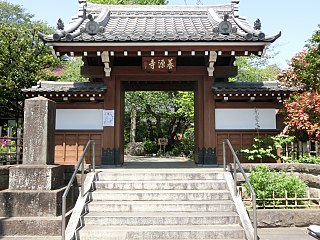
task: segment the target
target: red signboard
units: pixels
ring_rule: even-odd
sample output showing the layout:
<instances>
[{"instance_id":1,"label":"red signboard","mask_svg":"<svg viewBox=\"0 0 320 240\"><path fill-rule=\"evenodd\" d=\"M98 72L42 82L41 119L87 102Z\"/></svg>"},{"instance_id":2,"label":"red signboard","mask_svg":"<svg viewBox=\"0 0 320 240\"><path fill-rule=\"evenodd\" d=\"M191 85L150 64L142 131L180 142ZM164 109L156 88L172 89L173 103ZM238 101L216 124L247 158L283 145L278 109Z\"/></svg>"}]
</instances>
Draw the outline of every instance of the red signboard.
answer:
<instances>
[{"instance_id":1,"label":"red signboard","mask_svg":"<svg viewBox=\"0 0 320 240\"><path fill-rule=\"evenodd\" d=\"M143 57L142 60L142 69L148 72L172 72L176 71L176 58L174 57Z\"/></svg>"}]
</instances>

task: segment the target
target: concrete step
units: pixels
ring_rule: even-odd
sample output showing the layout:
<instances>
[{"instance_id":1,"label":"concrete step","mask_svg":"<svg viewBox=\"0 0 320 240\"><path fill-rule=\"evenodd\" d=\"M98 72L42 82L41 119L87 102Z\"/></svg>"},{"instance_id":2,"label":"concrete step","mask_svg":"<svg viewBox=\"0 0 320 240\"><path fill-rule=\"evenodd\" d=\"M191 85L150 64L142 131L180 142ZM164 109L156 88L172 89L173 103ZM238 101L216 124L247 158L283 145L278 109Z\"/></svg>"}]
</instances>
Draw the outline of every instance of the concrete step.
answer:
<instances>
[{"instance_id":1,"label":"concrete step","mask_svg":"<svg viewBox=\"0 0 320 240\"><path fill-rule=\"evenodd\" d=\"M99 211L104 212L109 212L113 211L117 212L142 212L146 211L173 212L179 211L194 212L203 212L226 211L235 211L234 203L230 200L223 200L221 201L218 200L214 201L186 201L167 201L169 202L161 201L94 201L87 205L89 212L95 212Z\"/></svg>"},{"instance_id":2,"label":"concrete step","mask_svg":"<svg viewBox=\"0 0 320 240\"><path fill-rule=\"evenodd\" d=\"M163 181L137 180L117 181L113 180L111 181L99 181L95 182L96 189L125 190L151 190L155 189L160 190L205 190L216 189L214 190L222 189L226 189L226 184L225 180L175 180L167 181L169 180Z\"/></svg>"},{"instance_id":3,"label":"concrete step","mask_svg":"<svg viewBox=\"0 0 320 240\"><path fill-rule=\"evenodd\" d=\"M39 236L56 236L61 234L61 217L16 217L6 218L0 217L0 236L23 236L27 235L34 236L32 235Z\"/></svg>"},{"instance_id":4,"label":"concrete step","mask_svg":"<svg viewBox=\"0 0 320 240\"><path fill-rule=\"evenodd\" d=\"M122 172L112 172L104 171L98 174L98 179L101 181L115 181L140 180L144 181L149 180L155 181L168 180L223 180L223 173L217 172L196 172L198 171L190 172L153 172L155 171L147 172L128 172L130 171Z\"/></svg>"},{"instance_id":5,"label":"concrete step","mask_svg":"<svg viewBox=\"0 0 320 240\"><path fill-rule=\"evenodd\" d=\"M123 225L132 226L137 225L141 226L150 225L205 225L207 224L212 225L235 224L239 224L239 219L238 215L234 212L89 212L84 218L85 225L95 225L95 224L108 226L117 225Z\"/></svg>"},{"instance_id":6,"label":"concrete step","mask_svg":"<svg viewBox=\"0 0 320 240\"><path fill-rule=\"evenodd\" d=\"M245 239L244 232L242 228L239 225L235 224L233 225L204 225L206 226L198 225L197 226L191 225L180 225L146 226L111 226L107 228L103 226L95 225L97 226L85 226L80 232L80 240L91 240L93 239L98 240L103 239L114 240L137 239L141 240L148 239L148 240L153 239L163 240L168 239Z\"/></svg>"},{"instance_id":7,"label":"concrete step","mask_svg":"<svg viewBox=\"0 0 320 240\"><path fill-rule=\"evenodd\" d=\"M126 190L101 190L99 191L95 191L91 193L93 201L113 201L111 200L118 201L197 201L220 200L230 200L231 197L229 191L225 190L163 190L159 191L153 190L132 190L134 191Z\"/></svg>"}]
</instances>

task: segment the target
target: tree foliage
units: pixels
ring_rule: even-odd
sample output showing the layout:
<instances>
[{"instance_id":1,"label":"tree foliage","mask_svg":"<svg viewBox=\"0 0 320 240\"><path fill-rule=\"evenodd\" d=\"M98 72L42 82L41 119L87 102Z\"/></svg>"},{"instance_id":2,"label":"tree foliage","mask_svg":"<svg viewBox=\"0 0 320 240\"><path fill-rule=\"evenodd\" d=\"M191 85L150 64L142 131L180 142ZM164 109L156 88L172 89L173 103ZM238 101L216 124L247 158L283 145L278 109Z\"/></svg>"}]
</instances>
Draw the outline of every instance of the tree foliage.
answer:
<instances>
[{"instance_id":1,"label":"tree foliage","mask_svg":"<svg viewBox=\"0 0 320 240\"><path fill-rule=\"evenodd\" d=\"M22 111L22 107L23 97L21 89L30 87L35 84L38 79L39 73L47 66L51 65L56 62L50 50L37 36L38 31L47 32L51 29L41 22L35 22L31 21L32 15L24 12L24 11L21 7L4 2L1 2L0 7L3 15L0 22L0 114L3 116L18 116Z\"/></svg>"},{"instance_id":2,"label":"tree foliage","mask_svg":"<svg viewBox=\"0 0 320 240\"><path fill-rule=\"evenodd\" d=\"M320 87L320 28L314 32L314 33L306 46L302 51L298 53L292 58L290 63L288 69L282 71L278 78L283 83L288 86L302 87L306 91L316 92L319 93Z\"/></svg>"},{"instance_id":3,"label":"tree foliage","mask_svg":"<svg viewBox=\"0 0 320 240\"><path fill-rule=\"evenodd\" d=\"M288 68L279 75L279 80L286 85L300 88L304 92L291 95L289 99L285 101L285 110L286 118L285 120L289 131L301 140L305 140L310 139L319 141L320 137L320 28L314 32L314 33L305 48L294 56L291 61Z\"/></svg>"},{"instance_id":4,"label":"tree foliage","mask_svg":"<svg viewBox=\"0 0 320 240\"><path fill-rule=\"evenodd\" d=\"M238 75L233 79L240 82L248 82L271 81L275 80L277 76L280 72L280 68L276 65L272 65L260 66L254 61L252 61L253 59L245 57L238 57L235 62L235 65L238 66Z\"/></svg>"},{"instance_id":5,"label":"tree foliage","mask_svg":"<svg viewBox=\"0 0 320 240\"><path fill-rule=\"evenodd\" d=\"M164 5L168 3L168 1L164 0L90 0L90 2L95 3L101 4L118 5Z\"/></svg>"},{"instance_id":6,"label":"tree foliage","mask_svg":"<svg viewBox=\"0 0 320 240\"><path fill-rule=\"evenodd\" d=\"M54 81L65 82L87 82L88 78L83 77L81 74L80 70L84 63L80 57L74 57L70 58L70 57L65 56L59 61L58 61L56 65L51 66L48 68L44 69L43 74L44 75L40 77L43 79Z\"/></svg>"},{"instance_id":7,"label":"tree foliage","mask_svg":"<svg viewBox=\"0 0 320 240\"><path fill-rule=\"evenodd\" d=\"M257 57L259 56L252 55L248 57L237 57L235 61L235 66L238 66L238 75L232 80L242 82L253 82L262 81L275 80L280 72L280 67L275 64L269 64L269 60L273 58L278 54L274 48L270 48L268 54L262 57Z\"/></svg>"},{"instance_id":8,"label":"tree foliage","mask_svg":"<svg viewBox=\"0 0 320 240\"><path fill-rule=\"evenodd\" d=\"M15 23L17 24L30 23L33 16L32 14L26 12L21 6L17 5L11 4L5 1L0 1L0 22L5 23Z\"/></svg>"},{"instance_id":9,"label":"tree foliage","mask_svg":"<svg viewBox=\"0 0 320 240\"><path fill-rule=\"evenodd\" d=\"M290 132L301 140L306 140L310 139L320 141L320 95L316 93L312 92L304 92L301 94L293 95L291 99L287 100L284 104L285 108L286 120L285 122Z\"/></svg>"}]
</instances>

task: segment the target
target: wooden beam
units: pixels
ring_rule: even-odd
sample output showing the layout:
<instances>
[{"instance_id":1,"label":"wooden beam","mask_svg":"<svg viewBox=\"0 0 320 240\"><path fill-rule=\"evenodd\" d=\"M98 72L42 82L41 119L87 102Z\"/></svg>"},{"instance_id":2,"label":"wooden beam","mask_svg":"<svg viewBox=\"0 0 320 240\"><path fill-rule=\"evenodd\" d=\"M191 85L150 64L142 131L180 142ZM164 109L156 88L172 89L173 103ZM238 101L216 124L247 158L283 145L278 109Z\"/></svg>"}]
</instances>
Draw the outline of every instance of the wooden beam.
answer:
<instances>
[{"instance_id":1,"label":"wooden beam","mask_svg":"<svg viewBox=\"0 0 320 240\"><path fill-rule=\"evenodd\" d=\"M82 66L81 69L81 75L82 75L89 78L103 78L105 76L104 67L105 66Z\"/></svg>"},{"instance_id":2,"label":"wooden beam","mask_svg":"<svg viewBox=\"0 0 320 240\"><path fill-rule=\"evenodd\" d=\"M153 82L137 82L129 81L127 82L123 82L125 91L167 91L171 90L180 91L194 91L195 87L195 82L159 82L161 81Z\"/></svg>"},{"instance_id":3,"label":"wooden beam","mask_svg":"<svg viewBox=\"0 0 320 240\"><path fill-rule=\"evenodd\" d=\"M204 67L184 66L178 66L176 72L168 73L146 73L146 72L142 70L142 66L116 66L112 68L112 74L117 75L129 76L133 76L133 78L141 79L142 76L153 79L156 78L160 78L164 80L169 77L189 74L190 76L201 75L205 74L206 70L207 69L203 66ZM102 66L82 66L81 69L81 75L82 75L89 78L102 78L105 76L104 67Z\"/></svg>"},{"instance_id":4,"label":"wooden beam","mask_svg":"<svg viewBox=\"0 0 320 240\"><path fill-rule=\"evenodd\" d=\"M230 101L226 102L221 101L223 102L216 102L216 108L278 108L279 109L283 108L283 104L276 102L248 102L250 101L244 102L234 102Z\"/></svg>"},{"instance_id":5,"label":"wooden beam","mask_svg":"<svg viewBox=\"0 0 320 240\"><path fill-rule=\"evenodd\" d=\"M233 77L237 76L238 72L238 67L236 66L215 66L214 69L214 77L217 78L224 78Z\"/></svg>"}]
</instances>

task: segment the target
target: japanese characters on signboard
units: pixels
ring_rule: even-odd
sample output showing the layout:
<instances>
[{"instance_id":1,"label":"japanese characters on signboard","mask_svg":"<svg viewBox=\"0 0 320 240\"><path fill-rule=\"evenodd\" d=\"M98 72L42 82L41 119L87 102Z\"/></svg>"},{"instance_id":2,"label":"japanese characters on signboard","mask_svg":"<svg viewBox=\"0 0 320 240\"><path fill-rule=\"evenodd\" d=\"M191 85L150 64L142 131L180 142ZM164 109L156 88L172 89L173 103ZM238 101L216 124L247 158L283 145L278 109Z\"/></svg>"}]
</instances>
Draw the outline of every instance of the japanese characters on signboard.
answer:
<instances>
[{"instance_id":1,"label":"japanese characters on signboard","mask_svg":"<svg viewBox=\"0 0 320 240\"><path fill-rule=\"evenodd\" d=\"M142 69L148 72L172 72L176 71L176 58L174 57L143 57L142 60Z\"/></svg>"}]
</instances>

